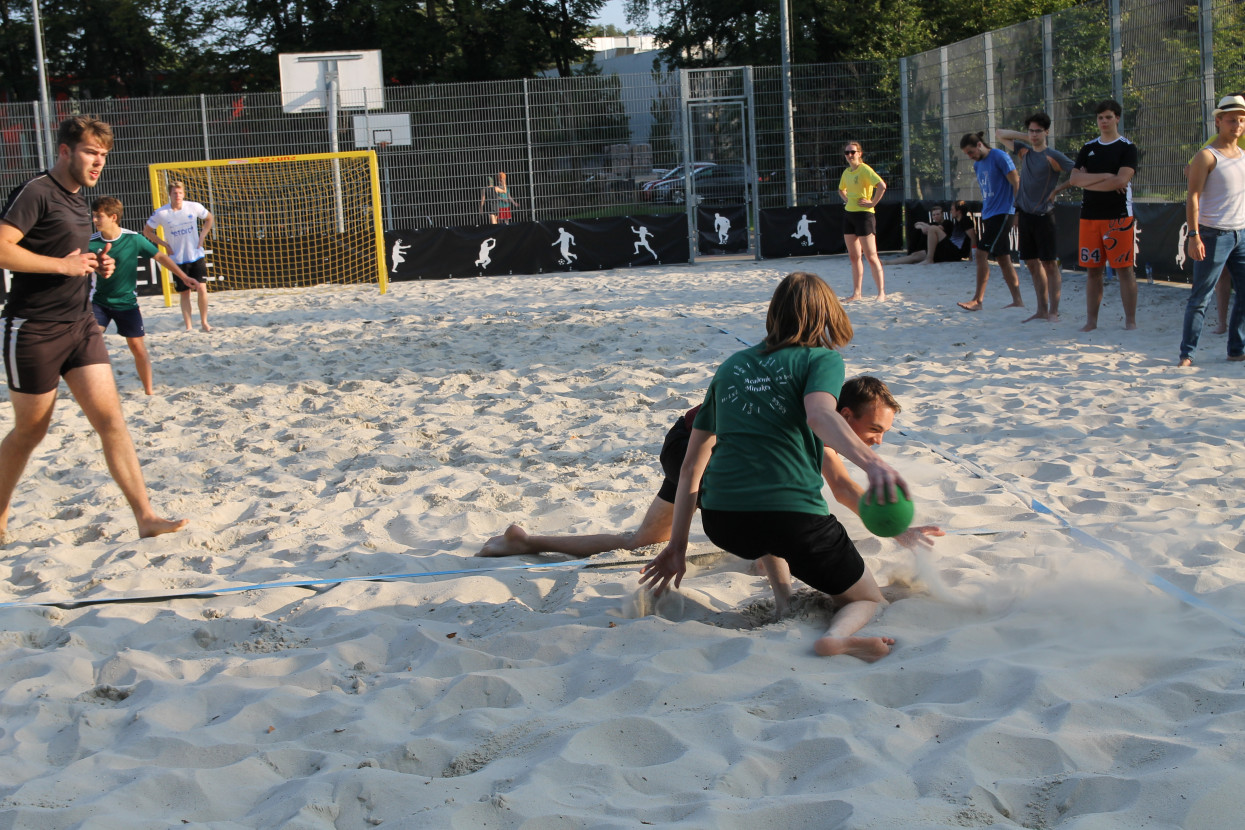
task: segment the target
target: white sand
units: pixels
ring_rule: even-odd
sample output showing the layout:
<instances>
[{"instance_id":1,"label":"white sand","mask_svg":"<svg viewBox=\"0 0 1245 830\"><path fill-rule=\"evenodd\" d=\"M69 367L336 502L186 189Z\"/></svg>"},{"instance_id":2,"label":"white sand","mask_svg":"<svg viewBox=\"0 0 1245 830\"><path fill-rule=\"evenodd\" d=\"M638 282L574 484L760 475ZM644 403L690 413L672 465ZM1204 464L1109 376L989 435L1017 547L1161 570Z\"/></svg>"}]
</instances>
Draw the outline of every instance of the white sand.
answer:
<instances>
[{"instance_id":1,"label":"white sand","mask_svg":"<svg viewBox=\"0 0 1245 830\"><path fill-rule=\"evenodd\" d=\"M595 532L635 527L660 481L655 455L673 417L698 400L716 363L762 333L765 304L781 274L808 267L845 292L847 264L840 258L394 285L386 297L364 287L214 294L212 335L181 333L177 310L144 300L159 396L145 399L121 339L109 336L127 413L158 510L195 520L186 533L140 541L81 411L66 398L16 494L11 541L0 559L0 601L66 600L315 578L475 569L480 573L130 604L0 609L0 828L294 827L549 828L934 828L939 827L1238 828L1245 803L1245 644L1245 550L1242 364L1224 363L1224 338L1206 332L1195 370L1175 369L1184 289L1143 285L1138 332L1124 332L1117 291L1109 287L1100 331L1083 336L1084 279L1069 274L1061 324L1019 323L1030 312L1001 309L1006 293L996 269L983 314L958 311L973 282L969 264L890 268L890 302L850 304L858 336L845 353L850 373L878 373L906 407L882 451L914 484L919 520L974 533L949 535L923 560L843 519L894 603L864 631L897 638L894 654L873 665L811 652L828 621L818 597L806 597L796 618L765 624L766 583L693 531L693 553L705 555L672 608L635 601L636 568L488 570L525 561L472 558L482 542L514 520L537 532ZM1210 609L1184 604L1029 505L1031 498Z\"/></svg>"}]
</instances>

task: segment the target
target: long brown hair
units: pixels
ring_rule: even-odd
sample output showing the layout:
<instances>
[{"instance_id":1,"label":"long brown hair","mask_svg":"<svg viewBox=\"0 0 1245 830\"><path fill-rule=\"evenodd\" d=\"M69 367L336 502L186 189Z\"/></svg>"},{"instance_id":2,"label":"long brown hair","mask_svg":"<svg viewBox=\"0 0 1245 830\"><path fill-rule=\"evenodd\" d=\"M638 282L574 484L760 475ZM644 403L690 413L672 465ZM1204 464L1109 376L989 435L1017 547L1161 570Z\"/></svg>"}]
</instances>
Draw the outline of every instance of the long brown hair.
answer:
<instances>
[{"instance_id":1,"label":"long brown hair","mask_svg":"<svg viewBox=\"0 0 1245 830\"><path fill-rule=\"evenodd\" d=\"M794 272L783 279L774 292L767 315L764 354L792 346L838 348L850 342L854 334L851 322L833 290L817 275L807 272Z\"/></svg>"}]
</instances>

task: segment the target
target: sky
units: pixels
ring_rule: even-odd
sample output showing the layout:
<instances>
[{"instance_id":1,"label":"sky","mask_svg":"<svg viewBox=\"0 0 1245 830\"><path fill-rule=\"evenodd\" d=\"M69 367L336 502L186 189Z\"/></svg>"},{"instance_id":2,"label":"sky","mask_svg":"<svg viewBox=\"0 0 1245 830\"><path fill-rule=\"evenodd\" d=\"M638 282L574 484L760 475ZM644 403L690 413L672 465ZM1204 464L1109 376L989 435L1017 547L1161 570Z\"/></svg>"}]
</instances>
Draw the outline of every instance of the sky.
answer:
<instances>
[{"instance_id":1,"label":"sky","mask_svg":"<svg viewBox=\"0 0 1245 830\"><path fill-rule=\"evenodd\" d=\"M625 31L629 26L625 17L624 4L624 0L607 0L600 14L595 20L602 25L612 24Z\"/></svg>"}]
</instances>

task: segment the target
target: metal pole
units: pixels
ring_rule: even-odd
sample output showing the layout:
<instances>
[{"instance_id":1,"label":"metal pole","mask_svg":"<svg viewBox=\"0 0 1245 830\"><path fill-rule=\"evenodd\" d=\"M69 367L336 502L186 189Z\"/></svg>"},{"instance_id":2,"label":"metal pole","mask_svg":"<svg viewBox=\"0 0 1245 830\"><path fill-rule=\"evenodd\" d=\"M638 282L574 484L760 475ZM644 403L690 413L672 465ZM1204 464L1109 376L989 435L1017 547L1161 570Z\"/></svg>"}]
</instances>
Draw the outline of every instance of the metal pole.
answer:
<instances>
[{"instance_id":1,"label":"metal pole","mask_svg":"<svg viewBox=\"0 0 1245 830\"><path fill-rule=\"evenodd\" d=\"M788 0L779 0L780 21L781 75L784 127L784 165L786 188L786 207L794 207L796 200L795 161L793 113L791 82L791 64L790 57L791 45Z\"/></svg>"},{"instance_id":2,"label":"metal pole","mask_svg":"<svg viewBox=\"0 0 1245 830\"><path fill-rule=\"evenodd\" d=\"M901 124L902 152L904 171L904 202L912 198L911 129L909 103L909 96L908 57L900 57L901 108Z\"/></svg>"},{"instance_id":3,"label":"metal pole","mask_svg":"<svg viewBox=\"0 0 1245 830\"><path fill-rule=\"evenodd\" d=\"M1203 131L1211 130L1213 123L1213 110L1216 102L1215 85L1215 74L1213 50L1213 0L1199 0L1198 6L1199 26L1199 47L1201 59ZM1205 132L1203 138L1208 138L1211 133Z\"/></svg>"},{"instance_id":4,"label":"metal pole","mask_svg":"<svg viewBox=\"0 0 1245 830\"><path fill-rule=\"evenodd\" d=\"M752 227L751 242L757 260L761 259L760 209L758 187L758 174L756 160L755 102L752 66L744 67L744 90L745 94L744 113L747 123L746 165L745 170L750 218ZM793 178L787 180L793 183Z\"/></svg>"},{"instance_id":5,"label":"metal pole","mask_svg":"<svg viewBox=\"0 0 1245 830\"><path fill-rule=\"evenodd\" d=\"M532 221L536 222L536 188L534 174L532 129L528 79L524 77L523 84L527 153L529 172L529 197L532 214Z\"/></svg>"},{"instance_id":6,"label":"metal pole","mask_svg":"<svg viewBox=\"0 0 1245 830\"><path fill-rule=\"evenodd\" d=\"M689 234L689 263L695 263L698 235L695 219L695 209L692 204L691 191L691 171L692 149L690 99L691 95L688 69L679 69L680 85L680 118L683 130L683 157L685 205L687 214Z\"/></svg>"},{"instance_id":7,"label":"metal pole","mask_svg":"<svg viewBox=\"0 0 1245 830\"><path fill-rule=\"evenodd\" d=\"M337 60L327 61L326 74L328 98L327 107L329 121L330 151L335 154L339 151L338 128L338 77ZM339 159L333 158L332 163L332 171L334 186L334 198L338 233L345 233L345 227L340 165Z\"/></svg>"},{"instance_id":8,"label":"metal pole","mask_svg":"<svg viewBox=\"0 0 1245 830\"><path fill-rule=\"evenodd\" d=\"M1043 60L1043 68L1044 110L1054 118L1055 100L1054 75L1053 20L1052 16L1048 14L1042 16ZM1054 147L1054 136L1048 136L1048 145Z\"/></svg>"},{"instance_id":9,"label":"metal pole","mask_svg":"<svg viewBox=\"0 0 1245 830\"><path fill-rule=\"evenodd\" d=\"M45 58L42 40L40 10L38 0L32 0L34 30L36 51L37 69L40 91L40 102L42 110L43 132L40 138L39 146L45 150L43 154L48 170L54 165L58 148L56 143L50 108L45 65Z\"/></svg>"},{"instance_id":10,"label":"metal pole","mask_svg":"<svg viewBox=\"0 0 1245 830\"><path fill-rule=\"evenodd\" d=\"M1122 20L1120 0L1110 0L1110 28L1111 50L1112 84L1113 98L1122 105L1124 96L1123 89L1122 42L1121 24Z\"/></svg>"},{"instance_id":11,"label":"metal pole","mask_svg":"<svg viewBox=\"0 0 1245 830\"><path fill-rule=\"evenodd\" d=\"M986 117L987 141L993 143L997 126L996 121L996 106L997 108L995 85L992 33L987 31L983 36L984 68L986 91Z\"/></svg>"},{"instance_id":12,"label":"metal pole","mask_svg":"<svg viewBox=\"0 0 1245 830\"><path fill-rule=\"evenodd\" d=\"M204 153L204 160L211 161L211 155L209 139L206 100L206 96L200 93L201 113L201 124L203 137ZM216 211L214 204L214 191L212 175L212 169L210 166L206 168L206 174L208 186L208 208L214 215Z\"/></svg>"},{"instance_id":13,"label":"metal pole","mask_svg":"<svg viewBox=\"0 0 1245 830\"><path fill-rule=\"evenodd\" d=\"M941 122L943 161L943 199L954 199L952 191L950 118L949 71L948 47L940 47L940 88L942 117Z\"/></svg>"}]
</instances>

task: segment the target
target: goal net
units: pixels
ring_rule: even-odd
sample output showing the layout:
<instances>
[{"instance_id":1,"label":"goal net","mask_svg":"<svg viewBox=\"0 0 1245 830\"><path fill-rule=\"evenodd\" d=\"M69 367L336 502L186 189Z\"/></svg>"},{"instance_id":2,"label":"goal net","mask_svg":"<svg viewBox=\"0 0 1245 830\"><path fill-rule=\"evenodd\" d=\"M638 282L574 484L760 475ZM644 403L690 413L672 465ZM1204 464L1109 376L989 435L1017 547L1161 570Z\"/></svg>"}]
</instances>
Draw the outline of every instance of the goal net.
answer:
<instances>
[{"instance_id":1,"label":"goal net","mask_svg":"<svg viewBox=\"0 0 1245 830\"><path fill-rule=\"evenodd\" d=\"M185 183L185 199L201 203L213 214L214 226L207 239L209 290L264 288L377 282L381 293L388 290L376 160L374 151L357 151L148 165L154 209L167 202L170 182ZM171 273L162 268L165 303L172 303Z\"/></svg>"}]
</instances>

